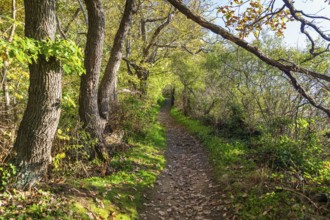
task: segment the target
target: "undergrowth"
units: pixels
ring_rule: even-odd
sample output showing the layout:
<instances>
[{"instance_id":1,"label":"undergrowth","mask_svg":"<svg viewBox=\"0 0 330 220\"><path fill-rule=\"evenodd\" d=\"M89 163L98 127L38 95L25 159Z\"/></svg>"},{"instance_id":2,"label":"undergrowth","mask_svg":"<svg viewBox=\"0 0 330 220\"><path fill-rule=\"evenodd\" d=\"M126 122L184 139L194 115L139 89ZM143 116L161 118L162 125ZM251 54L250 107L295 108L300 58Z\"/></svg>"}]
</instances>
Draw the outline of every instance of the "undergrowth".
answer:
<instances>
[{"instance_id":1,"label":"undergrowth","mask_svg":"<svg viewBox=\"0 0 330 220\"><path fill-rule=\"evenodd\" d=\"M102 170L104 165L99 161L95 160L87 162L83 153L83 147L78 147L74 149L71 147L62 149L71 152L58 152L53 160L53 170L56 175L52 177L49 181L39 185L28 192L17 191L9 188L4 190L4 194L0 194L0 219L87 219L137 219L138 215L137 211L141 204L144 192L153 185L161 171L165 165L164 153L166 146L164 129L157 123L156 118L159 111L159 106L154 106L145 110L145 118L141 117L141 112L138 118L141 120L148 118L148 121L138 122L143 124L143 135L131 133L126 137L126 149L114 153L109 164L106 166L110 168L110 173L102 173L98 168ZM77 151L77 159L74 159L74 155L71 151ZM135 107L140 104L134 102ZM133 123L138 123L137 119Z\"/></svg>"},{"instance_id":2,"label":"undergrowth","mask_svg":"<svg viewBox=\"0 0 330 220\"><path fill-rule=\"evenodd\" d=\"M266 136L260 137L256 143L256 138L239 138L237 135L232 137L217 135L213 128L204 125L200 122L186 117L177 109L172 109L171 114L177 121L185 126L188 130L199 138L207 149L210 161L214 169L215 178L222 187L223 191L222 197L218 199L223 205L223 211L225 216L235 216L241 219L326 219L330 217L328 197L330 193L329 182L330 175L329 158L320 154L321 150L318 143L314 140L310 141L306 145L304 141L296 142L290 139L284 137L280 138L271 138ZM257 143L263 147L254 148L253 146Z\"/></svg>"},{"instance_id":3,"label":"undergrowth","mask_svg":"<svg viewBox=\"0 0 330 220\"><path fill-rule=\"evenodd\" d=\"M145 139L137 139L135 137L128 140L128 144L132 146L128 152L119 154L114 157L111 162L110 166L118 171L108 176L100 177L94 177L82 179L72 182L75 186L84 188L96 193L91 199L89 196L75 200L73 205L77 211L73 216L85 219L90 219L89 212L100 217L102 219L108 219L111 217L114 219L137 219L138 215L137 211L141 204L144 191L153 185L158 175L165 165L164 152L166 144L163 129L159 124L154 124L150 126Z\"/></svg>"}]
</instances>

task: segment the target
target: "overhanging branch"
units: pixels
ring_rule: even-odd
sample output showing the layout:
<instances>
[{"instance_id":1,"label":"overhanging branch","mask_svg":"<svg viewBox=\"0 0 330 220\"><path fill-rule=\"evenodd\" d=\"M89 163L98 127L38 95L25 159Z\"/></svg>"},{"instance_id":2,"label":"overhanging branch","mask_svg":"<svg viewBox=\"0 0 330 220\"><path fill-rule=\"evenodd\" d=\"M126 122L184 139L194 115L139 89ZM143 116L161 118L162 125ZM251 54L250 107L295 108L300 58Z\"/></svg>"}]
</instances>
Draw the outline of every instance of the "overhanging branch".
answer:
<instances>
[{"instance_id":1,"label":"overhanging branch","mask_svg":"<svg viewBox=\"0 0 330 220\"><path fill-rule=\"evenodd\" d=\"M312 97L307 94L305 90L301 87L297 80L293 77L292 72L300 73L311 76L315 78L324 80L330 83L330 77L314 71L298 66L293 63L284 64L277 60L272 59L266 55L256 47L252 46L247 42L239 38L227 31L223 28L206 20L193 12L182 3L177 0L166 0L171 4L189 19L190 19L207 29L208 29L214 33L219 35L248 51L256 56L261 60L266 63L272 66L277 68L285 73L290 79L291 83L294 87L302 96L308 100L310 104L326 113L329 118L330 116L330 110L325 108L317 103Z\"/></svg>"}]
</instances>

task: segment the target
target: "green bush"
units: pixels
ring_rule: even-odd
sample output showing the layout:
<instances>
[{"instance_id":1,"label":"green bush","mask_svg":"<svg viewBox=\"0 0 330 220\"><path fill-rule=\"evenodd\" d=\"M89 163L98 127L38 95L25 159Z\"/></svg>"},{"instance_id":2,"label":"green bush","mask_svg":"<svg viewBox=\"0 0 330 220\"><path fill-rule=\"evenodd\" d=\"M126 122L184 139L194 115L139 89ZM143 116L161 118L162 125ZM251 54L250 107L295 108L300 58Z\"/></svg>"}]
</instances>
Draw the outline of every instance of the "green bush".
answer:
<instances>
[{"instance_id":1,"label":"green bush","mask_svg":"<svg viewBox=\"0 0 330 220\"><path fill-rule=\"evenodd\" d=\"M10 182L12 178L16 173L16 167L14 165L10 164L5 164L0 166L0 192L3 192L6 188L7 186Z\"/></svg>"},{"instance_id":2,"label":"green bush","mask_svg":"<svg viewBox=\"0 0 330 220\"><path fill-rule=\"evenodd\" d=\"M157 113L159 109L159 105L155 104L152 104L149 100L145 99L138 99L140 98L129 96L131 97L124 97L122 101L116 107L116 108L111 116L110 120L111 124L111 130L115 130L119 128L125 130L125 132L131 135L139 135L144 136L147 134L150 124L155 122L156 120Z\"/></svg>"},{"instance_id":3,"label":"green bush","mask_svg":"<svg viewBox=\"0 0 330 220\"><path fill-rule=\"evenodd\" d=\"M282 135L278 137L275 137L268 133L263 135L252 143L252 147L251 152L255 160L260 163L267 164L271 168L275 170L286 170L291 168L299 171L313 173L317 173L322 163L322 147L318 140L316 136L303 140L296 140L286 135Z\"/></svg>"}]
</instances>

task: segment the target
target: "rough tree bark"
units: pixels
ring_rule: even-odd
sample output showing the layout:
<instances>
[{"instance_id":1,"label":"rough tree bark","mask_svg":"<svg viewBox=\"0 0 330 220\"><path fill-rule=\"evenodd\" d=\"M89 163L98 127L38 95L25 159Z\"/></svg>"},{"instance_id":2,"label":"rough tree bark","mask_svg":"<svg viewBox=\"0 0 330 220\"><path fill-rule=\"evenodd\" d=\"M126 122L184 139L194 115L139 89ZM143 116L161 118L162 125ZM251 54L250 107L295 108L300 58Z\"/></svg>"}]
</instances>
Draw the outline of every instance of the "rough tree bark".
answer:
<instances>
[{"instance_id":1,"label":"rough tree bark","mask_svg":"<svg viewBox=\"0 0 330 220\"><path fill-rule=\"evenodd\" d=\"M111 51L110 57L107 64L104 75L101 81L98 97L100 114L102 118L108 119L109 113L111 109L111 105L117 103L117 72L120 66L121 60L123 55L122 54L123 49L126 37L128 33L134 12L135 0L126 0L125 10L118 30L115 36L114 42Z\"/></svg>"},{"instance_id":2,"label":"rough tree bark","mask_svg":"<svg viewBox=\"0 0 330 220\"><path fill-rule=\"evenodd\" d=\"M29 189L35 182L40 180L45 174L50 160L52 143L57 128L60 115L61 97L61 84L62 74L59 62L53 57L46 61L43 55L40 55L37 61L29 65L30 75L30 84L28 94L28 103L21 123L17 135L13 150L14 154L8 159L18 167L18 177L16 183L16 188ZM26 36L38 40L55 39L56 24L55 13L55 0L24 0L25 10L25 32Z\"/></svg>"},{"instance_id":3,"label":"rough tree bark","mask_svg":"<svg viewBox=\"0 0 330 220\"><path fill-rule=\"evenodd\" d=\"M102 136L105 125L105 121L100 117L97 100L97 91L99 80L103 52L104 34L104 26L105 26L103 9L101 0L85 0L88 14L88 29L84 63L86 71L86 74L82 75L81 78L79 106L79 111L80 117L88 131L96 138L99 140L99 145L96 150L101 159L105 159L105 155L102 155L103 149L103 140Z\"/></svg>"}]
</instances>

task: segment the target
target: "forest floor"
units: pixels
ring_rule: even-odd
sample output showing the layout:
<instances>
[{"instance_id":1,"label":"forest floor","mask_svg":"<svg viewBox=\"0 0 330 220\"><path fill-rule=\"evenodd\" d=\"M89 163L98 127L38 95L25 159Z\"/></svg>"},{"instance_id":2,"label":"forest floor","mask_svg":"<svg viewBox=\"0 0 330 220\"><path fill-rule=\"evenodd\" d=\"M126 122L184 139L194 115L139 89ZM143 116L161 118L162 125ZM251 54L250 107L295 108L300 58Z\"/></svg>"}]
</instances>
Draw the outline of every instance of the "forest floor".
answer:
<instances>
[{"instance_id":1,"label":"forest floor","mask_svg":"<svg viewBox=\"0 0 330 220\"><path fill-rule=\"evenodd\" d=\"M148 125L145 135L131 136L127 141L126 148L114 154L108 166L111 170L110 174L103 173L104 165L98 161L74 160L69 156L75 156L71 151L59 154L57 165L47 182L42 183L27 192L20 191L9 188L0 193L0 220L15 219L46 219L53 220L57 219L102 220L108 219L119 220L145 219L149 220L164 219L169 220L180 219L263 219L329 219L330 202L328 202L329 186L326 181L314 184L311 179L307 183L295 177L296 171L281 172L272 170L264 164L258 163L259 151L249 148L248 141L236 137L228 138L215 134L213 128L204 125L199 121L186 117L177 109L170 110L169 103L159 112L159 106L155 107L147 116L153 120ZM317 195L325 195L326 202L318 200ZM74 153L81 152L77 148Z\"/></svg>"},{"instance_id":2,"label":"forest floor","mask_svg":"<svg viewBox=\"0 0 330 220\"><path fill-rule=\"evenodd\" d=\"M216 185L212 178L213 174L212 169L208 161L207 153L199 141L193 136L181 125L170 116L170 108L167 104L162 110L159 116L160 121L166 130L167 141L168 149L166 153L167 164L161 175L158 178L154 187L147 193L145 202L143 203L143 207L139 215L141 219L155 220L158 219L204 219L223 219L223 214L222 209L224 208L221 203L220 198L221 191L219 185Z\"/></svg>"}]
</instances>

